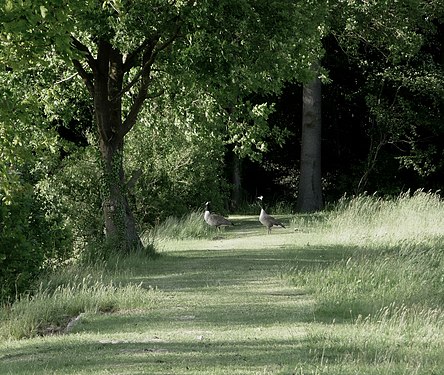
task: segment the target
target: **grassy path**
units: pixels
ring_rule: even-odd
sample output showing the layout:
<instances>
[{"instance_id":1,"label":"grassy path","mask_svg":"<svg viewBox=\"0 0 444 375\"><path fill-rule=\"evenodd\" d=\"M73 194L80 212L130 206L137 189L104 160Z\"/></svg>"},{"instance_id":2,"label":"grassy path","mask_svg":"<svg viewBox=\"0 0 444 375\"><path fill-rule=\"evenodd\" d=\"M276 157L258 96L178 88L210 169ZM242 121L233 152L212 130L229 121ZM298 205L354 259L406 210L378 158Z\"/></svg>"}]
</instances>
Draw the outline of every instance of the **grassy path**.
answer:
<instances>
[{"instance_id":1,"label":"grassy path","mask_svg":"<svg viewBox=\"0 0 444 375\"><path fill-rule=\"evenodd\" d=\"M360 230L354 224L362 214L360 209L359 215L352 216L353 223L336 225L331 233L309 228L299 232L290 228L274 230L270 236L254 217L233 217L237 225L212 239L161 242L158 247L162 255L154 261L135 257L117 263L114 270L107 270L102 279L98 274L90 277L102 287L94 291L93 300L105 297L116 288L103 288L110 278L120 291L118 308L100 309L101 313L83 313L69 334L56 335L0 342L0 375L80 375L205 374L224 375L241 374L356 375L444 375L444 316L442 308L442 225L430 242L425 242L423 231L431 226L427 223L414 238L398 230L393 231L402 247L393 247L390 237L381 244L379 220L376 233L370 232L367 220ZM409 257L401 257L398 249L408 249ZM388 218L385 228L390 229L392 222ZM77 281L83 281L81 271ZM84 294L92 290L88 285ZM350 242L350 233L356 238ZM63 314L67 305L61 305ZM82 292L82 285L75 292Z\"/></svg>"},{"instance_id":2,"label":"grassy path","mask_svg":"<svg viewBox=\"0 0 444 375\"><path fill-rule=\"evenodd\" d=\"M84 314L71 334L10 342L0 346L0 374L198 374L254 374L283 373L307 354L304 341L307 322L314 319L311 314L313 303L309 296L286 284L280 274L298 262L311 261L313 254L299 248L306 239L288 229L277 231L269 236L259 227L247 223L212 240L171 242L161 244L163 256L154 262L133 264L129 273L121 278L123 282L141 282L147 288L153 287L154 307L103 314Z\"/></svg>"}]
</instances>

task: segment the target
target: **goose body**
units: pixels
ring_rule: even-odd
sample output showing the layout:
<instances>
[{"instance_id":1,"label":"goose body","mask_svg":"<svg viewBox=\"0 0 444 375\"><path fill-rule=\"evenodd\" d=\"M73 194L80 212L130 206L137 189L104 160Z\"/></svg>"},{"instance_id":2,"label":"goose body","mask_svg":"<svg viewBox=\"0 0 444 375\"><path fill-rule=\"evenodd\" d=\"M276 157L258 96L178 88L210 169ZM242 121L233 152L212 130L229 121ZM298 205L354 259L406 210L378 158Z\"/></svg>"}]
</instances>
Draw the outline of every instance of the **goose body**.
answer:
<instances>
[{"instance_id":1,"label":"goose body","mask_svg":"<svg viewBox=\"0 0 444 375\"><path fill-rule=\"evenodd\" d=\"M259 204L261 209L260 213L259 218L260 223L266 227L269 234L271 233L271 228L274 226L278 226L284 228L286 227L282 224L282 223L271 216L265 211L263 207L262 202L263 197L261 196L259 197L258 198L260 203Z\"/></svg>"},{"instance_id":2,"label":"goose body","mask_svg":"<svg viewBox=\"0 0 444 375\"><path fill-rule=\"evenodd\" d=\"M205 207L204 218L205 222L209 225L217 228L218 229L222 226L229 226L234 225L233 223L224 217L220 215L213 213L211 213L209 208L210 202L206 202Z\"/></svg>"}]
</instances>

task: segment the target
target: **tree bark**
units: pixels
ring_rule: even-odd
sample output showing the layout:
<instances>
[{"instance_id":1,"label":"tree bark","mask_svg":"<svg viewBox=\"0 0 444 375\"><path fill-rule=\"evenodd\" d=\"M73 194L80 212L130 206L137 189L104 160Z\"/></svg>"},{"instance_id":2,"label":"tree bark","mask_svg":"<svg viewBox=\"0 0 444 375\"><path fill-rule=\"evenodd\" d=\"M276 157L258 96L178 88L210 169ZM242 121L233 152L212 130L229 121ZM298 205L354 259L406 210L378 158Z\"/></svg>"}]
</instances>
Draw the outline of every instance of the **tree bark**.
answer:
<instances>
[{"instance_id":1,"label":"tree bark","mask_svg":"<svg viewBox=\"0 0 444 375\"><path fill-rule=\"evenodd\" d=\"M233 153L232 170L232 182L233 186L231 202L231 209L236 210L240 206L242 198L242 179L241 175L242 167L242 161L237 154Z\"/></svg>"},{"instance_id":2,"label":"tree bark","mask_svg":"<svg viewBox=\"0 0 444 375\"><path fill-rule=\"evenodd\" d=\"M302 136L301 147L301 154L300 175L297 204L297 208L299 212L313 212L323 209L322 185L321 178L321 83L318 76L309 83L304 85L303 90Z\"/></svg>"},{"instance_id":3,"label":"tree bark","mask_svg":"<svg viewBox=\"0 0 444 375\"><path fill-rule=\"evenodd\" d=\"M73 36L71 40L72 44L88 67L85 67L78 59L73 59L73 64L86 86L94 102L94 109L104 176L103 193L103 209L106 237L109 244L122 252L128 252L135 248L141 247L142 243L137 231L135 221L128 202L123 165L124 137L134 126L143 104L149 98L157 96L162 93L147 93L151 83L151 68L159 53L166 49L178 38L180 29L180 18L176 17L171 21L176 24L170 35L161 41L161 37L158 31L149 36L135 50L124 57L118 49L112 46L110 41L102 38L97 40L97 57L95 58L87 46ZM132 90L132 102L124 119L122 117L122 96ZM131 80L124 85L124 76L137 66L138 68Z\"/></svg>"},{"instance_id":4,"label":"tree bark","mask_svg":"<svg viewBox=\"0 0 444 375\"><path fill-rule=\"evenodd\" d=\"M99 145L102 161L104 180L103 187L103 211L106 237L109 244L121 252L127 253L133 249L143 246L136 228L135 221L128 203L125 187L125 179L123 165L123 154L125 130L122 121L122 105L120 93L123 85L123 56L106 41L99 41L97 59L93 69L93 77L94 87L93 94L95 118L97 126L99 139Z\"/></svg>"}]
</instances>

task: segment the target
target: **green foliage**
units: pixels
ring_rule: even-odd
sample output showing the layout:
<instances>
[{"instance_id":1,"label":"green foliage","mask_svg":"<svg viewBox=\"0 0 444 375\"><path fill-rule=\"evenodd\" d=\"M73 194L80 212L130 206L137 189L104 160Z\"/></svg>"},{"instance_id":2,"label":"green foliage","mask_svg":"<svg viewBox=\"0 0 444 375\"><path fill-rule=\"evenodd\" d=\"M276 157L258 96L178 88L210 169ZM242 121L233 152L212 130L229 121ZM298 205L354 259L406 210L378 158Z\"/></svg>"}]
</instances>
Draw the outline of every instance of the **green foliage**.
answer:
<instances>
[{"instance_id":1,"label":"green foliage","mask_svg":"<svg viewBox=\"0 0 444 375\"><path fill-rule=\"evenodd\" d=\"M332 19L332 31L349 61L355 63L366 79L358 88L360 95L365 98L369 114L364 126L369 139L369 150L360 180L355 191L361 193L366 190L384 189L382 186L367 186L368 180L380 178L386 168L383 164L391 158L397 159L402 167L410 168L416 171L420 177L431 176L442 167L442 150L439 141L442 131L442 109L443 102L442 59L440 48L430 47L440 45L441 37L439 27L443 20L442 5L440 1L425 2L420 0L413 0L400 3L383 1L379 2L340 2L333 6L336 10Z\"/></svg>"},{"instance_id":2,"label":"green foliage","mask_svg":"<svg viewBox=\"0 0 444 375\"><path fill-rule=\"evenodd\" d=\"M229 110L253 91L277 92L286 80L307 79L310 63L321 54L320 39L327 10L324 2L308 6L302 4L244 0L233 5L232 1L173 2L157 0L152 2L140 1L125 2L121 1L62 2L48 1L43 4L32 1L15 3L9 0L2 7L0 43L5 53L0 63L17 69L35 60L38 67L50 65L57 58L74 65L94 100L95 117L97 121L99 142L102 146L110 143L123 144L123 138L132 128L145 100L154 98L166 92L182 91L186 95L195 87L207 106L202 113L218 116L222 110ZM156 160L157 170L147 170L153 157L141 169L146 180L137 185L144 188L135 207L140 210L150 209L148 215L143 212L142 221L152 221L159 217L166 217L158 207L165 207L167 202L179 212L207 200L194 186L208 186L205 195L212 195L211 200L220 201L220 157L219 143L215 150L208 148L206 163L201 162L203 151L195 147L196 136L189 128L183 133L190 138L186 143L180 138L167 145L171 159L166 161L170 168L178 160L173 169L168 170L162 157ZM263 139L267 132L265 121L269 113L264 105L249 110L255 126L228 127L243 133L236 143L242 153L255 155L266 148ZM129 219L123 224L123 205L117 202L117 215L110 215L107 236L113 236L117 246L125 247ZM112 183L113 199L121 200L124 195L122 180L114 178ZM221 133L211 128L213 122L205 120L204 138L219 137ZM156 147L166 147L160 142L152 138L148 141ZM179 128L162 127L170 135ZM116 106L109 115L107 104ZM193 173L182 173L193 165ZM183 184L194 195L186 194ZM146 190L151 203L144 200ZM103 195L105 210L108 195ZM109 182L107 172L105 167L105 182ZM117 227L121 233L110 233ZM183 145L182 151L176 150L179 144ZM107 71L104 66L113 68Z\"/></svg>"},{"instance_id":3,"label":"green foliage","mask_svg":"<svg viewBox=\"0 0 444 375\"><path fill-rule=\"evenodd\" d=\"M360 50L358 49L363 45L376 49L379 54L388 61L395 64L410 57L418 52L423 40L419 30L429 21L428 15L431 10L430 5L420 0L411 0L400 3L396 3L389 1L368 2L352 1L340 1L332 6L331 26L340 39L341 43L351 56ZM362 60L363 65L369 61Z\"/></svg>"},{"instance_id":4,"label":"green foliage","mask_svg":"<svg viewBox=\"0 0 444 375\"><path fill-rule=\"evenodd\" d=\"M223 118L214 110L215 104L210 98L197 92L191 92L185 101L183 95L176 98L172 93L170 97L160 98L150 107L145 108L135 129L129 134L125 147L125 166L129 177L132 171L140 170L142 173L133 190L129 192L131 196L130 200L141 225L157 223L172 215L180 216L200 207L207 201L222 202L227 188L222 175L224 148L220 128L223 124ZM186 100L194 98L191 105L187 106Z\"/></svg>"},{"instance_id":5,"label":"green foliage","mask_svg":"<svg viewBox=\"0 0 444 375\"><path fill-rule=\"evenodd\" d=\"M60 261L70 256L70 231L59 211L50 213L48 206L49 202L40 195L34 188L57 164L58 151L60 147L56 133L47 129L48 123L39 105L40 75L33 68L22 75L9 70L1 71L0 76L6 83L0 87L0 229L0 279L2 287L0 293L1 300L13 297L28 289L32 281L43 268Z\"/></svg>"},{"instance_id":6,"label":"green foliage","mask_svg":"<svg viewBox=\"0 0 444 375\"><path fill-rule=\"evenodd\" d=\"M99 168L98 156L93 148L87 147L77 150L64 158L56 172L39 182L36 186L40 194L48 203L48 211L55 215L62 215L67 225L71 229L73 238L72 248L75 255L78 256L89 247L98 247L103 239L103 221L102 217L100 188L101 180L101 172Z\"/></svg>"},{"instance_id":7,"label":"green foliage","mask_svg":"<svg viewBox=\"0 0 444 375\"><path fill-rule=\"evenodd\" d=\"M0 290L0 302L15 297L26 291L44 267L48 267L61 261L70 256L70 233L65 226L59 215L48 216L44 206L45 202L34 194L29 184L25 184L20 191L16 191L12 197L13 203L0 205Z\"/></svg>"}]
</instances>

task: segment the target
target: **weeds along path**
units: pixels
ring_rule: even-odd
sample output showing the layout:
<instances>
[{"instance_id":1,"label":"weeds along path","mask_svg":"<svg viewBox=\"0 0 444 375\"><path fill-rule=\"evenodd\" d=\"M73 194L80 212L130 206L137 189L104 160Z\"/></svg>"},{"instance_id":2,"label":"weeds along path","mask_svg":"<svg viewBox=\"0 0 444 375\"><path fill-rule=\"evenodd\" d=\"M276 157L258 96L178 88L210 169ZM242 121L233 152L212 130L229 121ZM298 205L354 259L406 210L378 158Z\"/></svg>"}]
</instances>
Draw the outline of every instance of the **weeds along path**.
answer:
<instances>
[{"instance_id":1,"label":"weeds along path","mask_svg":"<svg viewBox=\"0 0 444 375\"><path fill-rule=\"evenodd\" d=\"M278 374L309 355L304 342L307 328L313 321L313 302L309 296L288 285L282 275L291 267L303 262L322 261L313 249L306 250L308 238L289 229L277 230L270 235L260 226L252 227L240 225L210 240L173 241L159 244L162 255L158 260L123 265L131 270L115 274L123 282L138 282L151 291L155 303L148 308L131 309L104 314L85 314L70 334L10 343L8 349L11 354L2 357L10 362L7 374L256 374Z\"/></svg>"}]
</instances>

